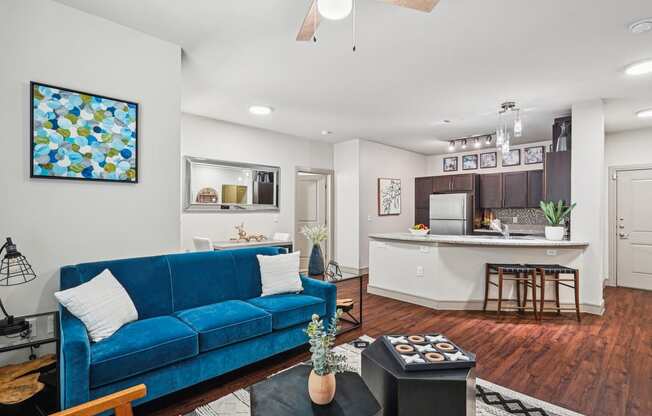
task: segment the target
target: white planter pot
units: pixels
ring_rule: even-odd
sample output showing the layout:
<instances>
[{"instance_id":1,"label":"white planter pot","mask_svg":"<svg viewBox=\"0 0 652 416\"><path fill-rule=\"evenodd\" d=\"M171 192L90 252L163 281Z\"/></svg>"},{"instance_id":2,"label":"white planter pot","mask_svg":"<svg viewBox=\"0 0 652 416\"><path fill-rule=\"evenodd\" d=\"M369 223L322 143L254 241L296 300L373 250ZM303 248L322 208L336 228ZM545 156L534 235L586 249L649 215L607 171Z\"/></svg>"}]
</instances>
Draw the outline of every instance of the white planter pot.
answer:
<instances>
[{"instance_id":1,"label":"white planter pot","mask_svg":"<svg viewBox=\"0 0 652 416\"><path fill-rule=\"evenodd\" d=\"M547 240L555 241L559 241L563 240L565 232L565 227L561 226L546 226L545 229L545 236Z\"/></svg>"}]
</instances>

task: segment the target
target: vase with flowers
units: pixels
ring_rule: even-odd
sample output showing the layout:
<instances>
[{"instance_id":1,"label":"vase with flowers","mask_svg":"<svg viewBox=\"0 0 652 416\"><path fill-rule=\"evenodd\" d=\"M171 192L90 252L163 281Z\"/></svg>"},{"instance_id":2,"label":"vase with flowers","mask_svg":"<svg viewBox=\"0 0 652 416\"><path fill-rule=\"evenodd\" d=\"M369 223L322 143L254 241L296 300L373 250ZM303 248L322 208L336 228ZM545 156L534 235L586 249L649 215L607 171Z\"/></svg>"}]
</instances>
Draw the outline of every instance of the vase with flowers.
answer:
<instances>
[{"instance_id":1,"label":"vase with flowers","mask_svg":"<svg viewBox=\"0 0 652 416\"><path fill-rule=\"evenodd\" d=\"M331 319L328 328L325 328L323 321L318 315L314 314L311 321L305 331L309 338L312 368L308 381L308 387L309 395L314 404L323 405L330 403L333 399L336 391L336 384L335 373L352 370L346 365L346 357L333 351L336 335L339 328L338 325L342 312L339 308Z\"/></svg>"},{"instance_id":2,"label":"vase with flowers","mask_svg":"<svg viewBox=\"0 0 652 416\"><path fill-rule=\"evenodd\" d=\"M312 244L312 248L309 261L308 274L312 276L320 275L324 274L325 268L324 263L324 259L321 248L321 243L328 238L328 230L326 226L317 224L312 225L307 225L302 228L301 232Z\"/></svg>"}]
</instances>

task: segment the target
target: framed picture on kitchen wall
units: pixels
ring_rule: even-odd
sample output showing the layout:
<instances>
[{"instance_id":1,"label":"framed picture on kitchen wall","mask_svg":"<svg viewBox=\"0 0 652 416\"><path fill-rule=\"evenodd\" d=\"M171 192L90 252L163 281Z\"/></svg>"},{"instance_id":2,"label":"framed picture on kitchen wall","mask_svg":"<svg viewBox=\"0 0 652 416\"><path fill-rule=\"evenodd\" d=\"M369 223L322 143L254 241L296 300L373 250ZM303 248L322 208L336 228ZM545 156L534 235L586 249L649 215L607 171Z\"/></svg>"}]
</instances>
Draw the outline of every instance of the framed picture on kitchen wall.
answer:
<instances>
[{"instance_id":1,"label":"framed picture on kitchen wall","mask_svg":"<svg viewBox=\"0 0 652 416\"><path fill-rule=\"evenodd\" d=\"M473 170L478 169L478 155L464 155L462 158L462 170Z\"/></svg>"},{"instance_id":2,"label":"framed picture on kitchen wall","mask_svg":"<svg viewBox=\"0 0 652 416\"><path fill-rule=\"evenodd\" d=\"M30 160L30 177L35 178L66 179L134 183L138 183L138 103L104 96L35 82L30 82L31 149Z\"/></svg>"},{"instance_id":3,"label":"framed picture on kitchen wall","mask_svg":"<svg viewBox=\"0 0 652 416\"><path fill-rule=\"evenodd\" d=\"M378 181L378 215L381 216L400 215L401 211L401 179L379 178Z\"/></svg>"},{"instance_id":4,"label":"framed picture on kitchen wall","mask_svg":"<svg viewBox=\"0 0 652 416\"><path fill-rule=\"evenodd\" d=\"M543 163L545 150L544 146L538 146L534 147L524 148L524 164L528 165L533 164Z\"/></svg>"},{"instance_id":5,"label":"framed picture on kitchen wall","mask_svg":"<svg viewBox=\"0 0 652 416\"><path fill-rule=\"evenodd\" d=\"M457 171L458 169L458 157L456 156L454 157L445 157L443 160L443 171L446 172L450 172Z\"/></svg>"},{"instance_id":6,"label":"framed picture on kitchen wall","mask_svg":"<svg viewBox=\"0 0 652 416\"><path fill-rule=\"evenodd\" d=\"M497 166L497 152L491 152L487 153L484 153L480 154L480 161L479 161L481 170L482 169L491 168L496 168Z\"/></svg>"},{"instance_id":7,"label":"framed picture on kitchen wall","mask_svg":"<svg viewBox=\"0 0 652 416\"><path fill-rule=\"evenodd\" d=\"M503 153L502 156L502 166L504 167L517 166L521 164L521 154L520 149L512 149L507 153Z\"/></svg>"}]
</instances>

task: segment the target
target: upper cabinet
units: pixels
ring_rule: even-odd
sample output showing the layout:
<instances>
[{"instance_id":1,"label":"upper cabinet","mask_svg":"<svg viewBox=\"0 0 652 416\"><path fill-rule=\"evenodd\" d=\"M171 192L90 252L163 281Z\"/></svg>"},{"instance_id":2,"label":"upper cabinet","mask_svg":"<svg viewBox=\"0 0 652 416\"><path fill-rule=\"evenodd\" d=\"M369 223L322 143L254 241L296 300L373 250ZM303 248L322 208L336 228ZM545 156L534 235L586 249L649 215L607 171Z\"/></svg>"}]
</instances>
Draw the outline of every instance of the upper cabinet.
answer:
<instances>
[{"instance_id":1,"label":"upper cabinet","mask_svg":"<svg viewBox=\"0 0 652 416\"><path fill-rule=\"evenodd\" d=\"M474 191L474 187L475 175L471 174L464 174L460 175L452 175L451 180L451 192L470 192Z\"/></svg>"},{"instance_id":2,"label":"upper cabinet","mask_svg":"<svg viewBox=\"0 0 652 416\"><path fill-rule=\"evenodd\" d=\"M571 151L553 152L546 153L545 162L545 200L558 202L557 201L561 200L568 204L571 198Z\"/></svg>"},{"instance_id":3,"label":"upper cabinet","mask_svg":"<svg viewBox=\"0 0 652 416\"><path fill-rule=\"evenodd\" d=\"M485 174L479 175L479 204L480 208L502 208L503 194L503 190L502 173L496 173L494 174Z\"/></svg>"},{"instance_id":4,"label":"upper cabinet","mask_svg":"<svg viewBox=\"0 0 652 416\"><path fill-rule=\"evenodd\" d=\"M503 208L523 208L527 206L528 196L528 186L527 172L523 171L521 172L515 172L503 173Z\"/></svg>"},{"instance_id":5,"label":"upper cabinet","mask_svg":"<svg viewBox=\"0 0 652 416\"><path fill-rule=\"evenodd\" d=\"M420 178L415 178L415 208L429 208L429 198L433 190L433 177L422 177Z\"/></svg>"},{"instance_id":6,"label":"upper cabinet","mask_svg":"<svg viewBox=\"0 0 652 416\"><path fill-rule=\"evenodd\" d=\"M451 179L452 175L446 175L444 176L437 176L433 177L432 188L432 193L445 193L451 191Z\"/></svg>"},{"instance_id":7,"label":"upper cabinet","mask_svg":"<svg viewBox=\"0 0 652 416\"><path fill-rule=\"evenodd\" d=\"M540 202L544 196L543 188L544 190L544 175L543 170L536 170L527 172L528 187L527 208L537 208L540 206Z\"/></svg>"}]
</instances>

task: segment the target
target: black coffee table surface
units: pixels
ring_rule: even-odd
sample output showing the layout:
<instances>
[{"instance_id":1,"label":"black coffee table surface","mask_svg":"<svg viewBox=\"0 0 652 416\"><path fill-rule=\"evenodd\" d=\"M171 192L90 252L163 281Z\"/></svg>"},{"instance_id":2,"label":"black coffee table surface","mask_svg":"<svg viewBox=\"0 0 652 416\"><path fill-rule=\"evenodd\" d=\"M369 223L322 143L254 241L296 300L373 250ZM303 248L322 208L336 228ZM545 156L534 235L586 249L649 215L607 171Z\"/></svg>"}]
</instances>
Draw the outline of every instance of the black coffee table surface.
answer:
<instances>
[{"instance_id":1,"label":"black coffee table surface","mask_svg":"<svg viewBox=\"0 0 652 416\"><path fill-rule=\"evenodd\" d=\"M276 375L266 380L253 385L250 389L251 415L297 416L310 415L330 416L351 415L359 416L376 415L380 412L381 408L361 378L357 373L345 372L336 375L336 392L334 400L328 405L316 405L311 402L308 392L308 377L312 367L308 365L299 365Z\"/></svg>"}]
</instances>

